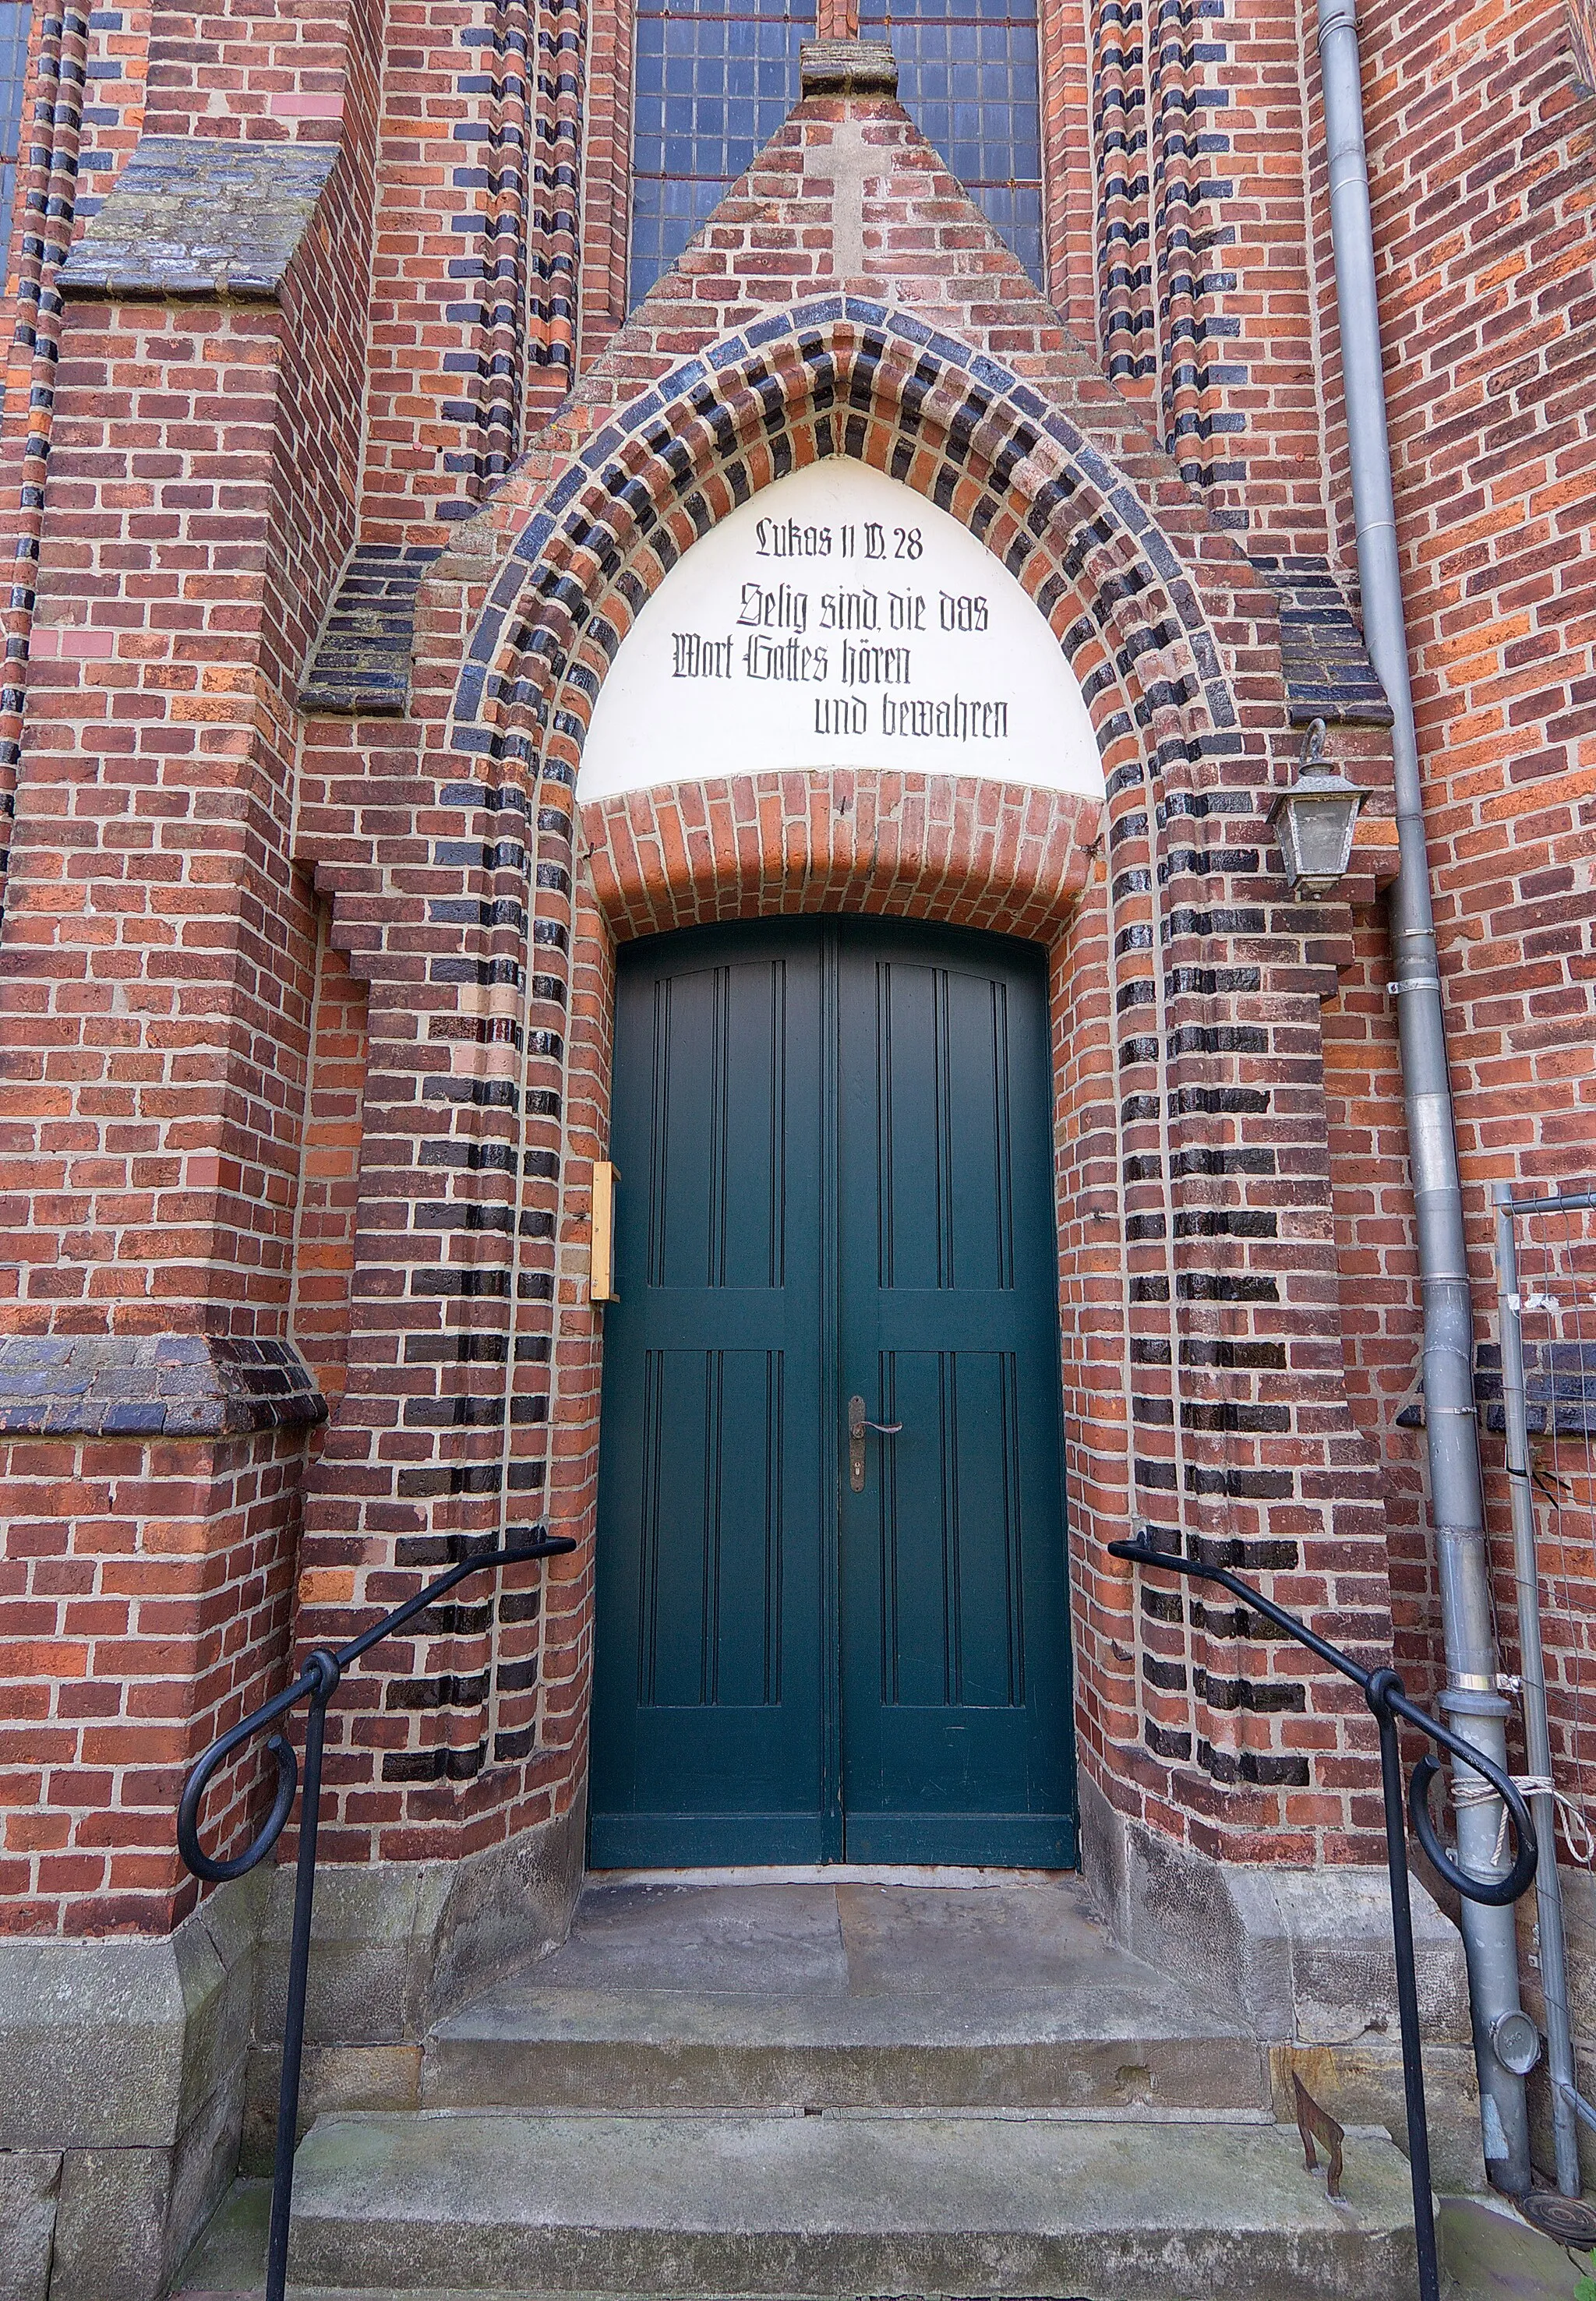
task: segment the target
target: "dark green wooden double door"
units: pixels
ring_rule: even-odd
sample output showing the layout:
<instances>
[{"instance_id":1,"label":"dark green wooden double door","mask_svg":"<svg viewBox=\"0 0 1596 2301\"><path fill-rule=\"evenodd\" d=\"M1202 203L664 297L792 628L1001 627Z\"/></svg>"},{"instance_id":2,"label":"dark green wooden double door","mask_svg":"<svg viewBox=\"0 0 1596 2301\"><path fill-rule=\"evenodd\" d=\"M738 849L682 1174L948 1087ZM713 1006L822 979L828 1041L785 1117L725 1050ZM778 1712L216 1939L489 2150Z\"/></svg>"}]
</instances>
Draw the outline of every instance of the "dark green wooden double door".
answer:
<instances>
[{"instance_id":1,"label":"dark green wooden double door","mask_svg":"<svg viewBox=\"0 0 1596 2301\"><path fill-rule=\"evenodd\" d=\"M1075 1856L1074 1785L1061 1483L1046 983L1040 954L1007 940L864 920L798 920L672 934L623 951L618 988L611 1153L617 1166L616 1302L606 1311L590 1814L594 1867L829 1861L1073 1865ZM872 1424L901 1427L849 1440L850 1400Z\"/></svg>"}]
</instances>

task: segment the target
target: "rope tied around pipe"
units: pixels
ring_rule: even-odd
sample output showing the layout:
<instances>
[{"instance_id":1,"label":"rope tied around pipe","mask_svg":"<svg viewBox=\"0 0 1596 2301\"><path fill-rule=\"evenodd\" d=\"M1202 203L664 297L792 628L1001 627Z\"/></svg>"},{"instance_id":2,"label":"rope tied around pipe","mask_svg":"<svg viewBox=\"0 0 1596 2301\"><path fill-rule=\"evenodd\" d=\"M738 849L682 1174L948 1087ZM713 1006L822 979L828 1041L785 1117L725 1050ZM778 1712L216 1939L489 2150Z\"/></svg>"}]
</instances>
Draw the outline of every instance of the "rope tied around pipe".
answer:
<instances>
[{"instance_id":1,"label":"rope tied around pipe","mask_svg":"<svg viewBox=\"0 0 1596 2301\"><path fill-rule=\"evenodd\" d=\"M1565 1843L1573 1862L1590 1870L1596 1862L1596 1833L1583 1808L1547 1775L1513 1774L1509 1778L1523 1797L1548 1796L1552 1799ZM1451 1797L1455 1809L1481 1807L1498 1800L1499 1793L1471 1769L1461 1770L1454 1764L1451 1779ZM1501 1863L1505 1856L1509 1815L1503 1804L1492 1858L1493 1866Z\"/></svg>"}]
</instances>

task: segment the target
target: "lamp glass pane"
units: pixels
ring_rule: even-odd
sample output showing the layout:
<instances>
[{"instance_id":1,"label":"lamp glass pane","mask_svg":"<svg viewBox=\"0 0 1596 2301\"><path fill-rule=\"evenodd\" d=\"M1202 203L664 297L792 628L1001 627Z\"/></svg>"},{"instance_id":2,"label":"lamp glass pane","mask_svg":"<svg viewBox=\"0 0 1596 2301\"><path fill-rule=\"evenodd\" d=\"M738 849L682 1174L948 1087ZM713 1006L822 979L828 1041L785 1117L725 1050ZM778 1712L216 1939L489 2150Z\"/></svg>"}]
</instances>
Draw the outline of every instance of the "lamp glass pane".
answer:
<instances>
[{"instance_id":1,"label":"lamp glass pane","mask_svg":"<svg viewBox=\"0 0 1596 2301\"><path fill-rule=\"evenodd\" d=\"M1302 880L1328 887L1345 875L1350 859L1351 843L1362 794L1336 778L1316 786L1316 779L1304 778L1286 791L1274 819L1291 882Z\"/></svg>"}]
</instances>

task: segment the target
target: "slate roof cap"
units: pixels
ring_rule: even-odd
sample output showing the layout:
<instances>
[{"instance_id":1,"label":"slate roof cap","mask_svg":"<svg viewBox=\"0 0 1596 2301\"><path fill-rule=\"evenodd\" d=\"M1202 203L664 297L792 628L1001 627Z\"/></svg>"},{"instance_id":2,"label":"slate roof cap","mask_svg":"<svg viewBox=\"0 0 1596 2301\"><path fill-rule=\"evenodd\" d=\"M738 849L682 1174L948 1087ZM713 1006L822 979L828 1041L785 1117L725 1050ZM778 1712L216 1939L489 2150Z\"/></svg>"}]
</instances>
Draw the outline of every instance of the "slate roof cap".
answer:
<instances>
[{"instance_id":1,"label":"slate roof cap","mask_svg":"<svg viewBox=\"0 0 1596 2301\"><path fill-rule=\"evenodd\" d=\"M1325 556L1307 555L1276 557L1253 556L1252 565L1274 592L1279 602L1281 649L1291 724L1306 727L1317 716L1330 723L1391 726L1394 715L1358 629Z\"/></svg>"},{"instance_id":2,"label":"slate roof cap","mask_svg":"<svg viewBox=\"0 0 1596 2301\"><path fill-rule=\"evenodd\" d=\"M0 1434L12 1436L96 1437L139 1434L174 1437L207 1437L321 1422L328 1408L305 1362L288 1341L188 1335L37 1336L0 1336Z\"/></svg>"},{"instance_id":3,"label":"slate roof cap","mask_svg":"<svg viewBox=\"0 0 1596 2301\"><path fill-rule=\"evenodd\" d=\"M241 300L275 300L338 155L338 144L230 141L211 137L146 136L141 138L100 209L90 220L58 276L63 292L106 297L221 297Z\"/></svg>"}]
</instances>

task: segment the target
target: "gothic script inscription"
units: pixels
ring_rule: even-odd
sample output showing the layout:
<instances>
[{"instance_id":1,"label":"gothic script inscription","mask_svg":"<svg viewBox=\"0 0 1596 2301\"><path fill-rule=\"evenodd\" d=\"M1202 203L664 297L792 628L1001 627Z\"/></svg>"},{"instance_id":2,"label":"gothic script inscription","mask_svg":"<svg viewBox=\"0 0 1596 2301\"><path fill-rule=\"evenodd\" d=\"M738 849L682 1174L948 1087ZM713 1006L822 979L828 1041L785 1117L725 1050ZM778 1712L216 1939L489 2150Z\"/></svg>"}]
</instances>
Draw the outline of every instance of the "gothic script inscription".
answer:
<instances>
[{"instance_id":1,"label":"gothic script inscription","mask_svg":"<svg viewBox=\"0 0 1596 2301\"><path fill-rule=\"evenodd\" d=\"M982 776L1101 795L1102 776L1086 706L1053 634L1018 582L966 528L927 498L871 468L837 457L784 478L738 508L683 556L648 602L618 652L596 707L578 783L582 799L650 785L753 771L867 767Z\"/></svg>"}]
</instances>

